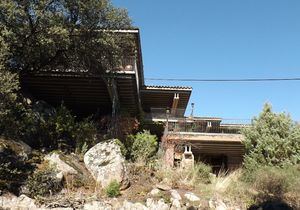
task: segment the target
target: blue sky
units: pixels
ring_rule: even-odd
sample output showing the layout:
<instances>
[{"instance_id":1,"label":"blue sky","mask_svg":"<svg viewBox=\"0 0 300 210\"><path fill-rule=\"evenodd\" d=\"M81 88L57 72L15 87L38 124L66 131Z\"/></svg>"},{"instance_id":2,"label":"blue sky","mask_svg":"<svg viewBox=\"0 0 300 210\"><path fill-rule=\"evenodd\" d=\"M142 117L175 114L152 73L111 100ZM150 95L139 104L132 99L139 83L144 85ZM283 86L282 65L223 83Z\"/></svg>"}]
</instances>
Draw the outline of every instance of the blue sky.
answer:
<instances>
[{"instance_id":1,"label":"blue sky","mask_svg":"<svg viewBox=\"0 0 300 210\"><path fill-rule=\"evenodd\" d=\"M300 0L188 0L184 1L174 0L112 0L115 6L127 8L135 26L140 27L141 33L145 78L182 78L205 79L294 77L300 77ZM190 101L195 103L196 114L202 116L216 116L226 118L249 119L258 114L265 102L272 103L275 112L288 112L294 120L300 121L300 81L286 82L251 83L214 83L182 82L146 81L147 84L156 84L193 86L193 93Z\"/></svg>"}]
</instances>

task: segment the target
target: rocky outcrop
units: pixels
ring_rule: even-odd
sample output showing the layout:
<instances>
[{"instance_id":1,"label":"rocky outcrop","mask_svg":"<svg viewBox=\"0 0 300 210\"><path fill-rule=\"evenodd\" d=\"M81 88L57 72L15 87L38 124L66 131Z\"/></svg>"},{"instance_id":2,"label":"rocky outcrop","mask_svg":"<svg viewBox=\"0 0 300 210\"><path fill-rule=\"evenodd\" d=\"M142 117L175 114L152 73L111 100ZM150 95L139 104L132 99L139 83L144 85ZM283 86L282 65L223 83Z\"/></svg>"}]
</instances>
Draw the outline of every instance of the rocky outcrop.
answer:
<instances>
[{"instance_id":1,"label":"rocky outcrop","mask_svg":"<svg viewBox=\"0 0 300 210\"><path fill-rule=\"evenodd\" d=\"M64 161L60 158L60 154L56 153L51 153L53 154L47 154L49 155L45 156L45 160L47 160L51 166L55 168L58 173L57 174L57 178L61 179L64 177L62 176L73 175L79 174L78 173L74 168L69 165Z\"/></svg>"},{"instance_id":2,"label":"rocky outcrop","mask_svg":"<svg viewBox=\"0 0 300 210\"><path fill-rule=\"evenodd\" d=\"M103 188L105 188L114 180L118 181L122 185L122 189L128 188L129 183L126 166L125 164L125 160L121 153L120 147L116 142L116 140L109 140L104 142L99 143L90 149L84 156L84 162L86 167L90 172L93 176L96 181L100 183Z\"/></svg>"},{"instance_id":3,"label":"rocky outcrop","mask_svg":"<svg viewBox=\"0 0 300 210\"><path fill-rule=\"evenodd\" d=\"M35 200L30 198L25 195L21 195L18 197L14 195L10 194L7 194L3 196L0 196L0 209L20 210L51 210L71 210L74 208L47 208L44 206L38 206L35 204Z\"/></svg>"},{"instance_id":4,"label":"rocky outcrop","mask_svg":"<svg viewBox=\"0 0 300 210\"><path fill-rule=\"evenodd\" d=\"M19 141L8 140L2 139L0 137L0 153L4 151L5 149L9 149L15 153L15 155L16 155L23 160L29 159L28 158L28 156L32 151L31 147L24 143L25 142Z\"/></svg>"}]
</instances>

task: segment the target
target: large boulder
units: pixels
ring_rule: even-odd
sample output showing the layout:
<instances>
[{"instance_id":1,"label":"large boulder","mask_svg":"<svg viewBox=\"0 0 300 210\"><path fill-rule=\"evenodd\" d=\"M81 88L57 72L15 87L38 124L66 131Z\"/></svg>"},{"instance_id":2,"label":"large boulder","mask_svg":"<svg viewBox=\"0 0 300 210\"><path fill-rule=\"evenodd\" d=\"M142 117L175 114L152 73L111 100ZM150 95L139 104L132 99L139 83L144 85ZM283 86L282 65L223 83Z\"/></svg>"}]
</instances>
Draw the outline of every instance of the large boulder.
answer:
<instances>
[{"instance_id":1,"label":"large boulder","mask_svg":"<svg viewBox=\"0 0 300 210\"><path fill-rule=\"evenodd\" d=\"M121 153L120 146L116 142L116 140L110 140L99 143L86 152L84 156L84 162L86 167L90 172L96 181L100 183L103 188L105 188L114 180L118 181L122 185L121 189L126 189L129 185L128 176L124 158Z\"/></svg>"}]
</instances>

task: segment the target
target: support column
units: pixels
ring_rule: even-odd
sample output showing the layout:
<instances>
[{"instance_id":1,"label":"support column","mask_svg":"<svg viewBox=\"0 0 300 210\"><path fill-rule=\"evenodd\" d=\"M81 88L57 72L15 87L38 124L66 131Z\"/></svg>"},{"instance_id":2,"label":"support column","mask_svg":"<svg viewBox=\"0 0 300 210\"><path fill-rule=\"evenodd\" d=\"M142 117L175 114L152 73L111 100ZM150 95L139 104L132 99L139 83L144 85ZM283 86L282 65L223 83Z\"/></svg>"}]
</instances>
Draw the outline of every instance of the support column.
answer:
<instances>
[{"instance_id":1,"label":"support column","mask_svg":"<svg viewBox=\"0 0 300 210\"><path fill-rule=\"evenodd\" d=\"M173 144L167 143L165 146L165 150L164 159L165 165L170 167L174 167L174 159L175 145Z\"/></svg>"},{"instance_id":2,"label":"support column","mask_svg":"<svg viewBox=\"0 0 300 210\"><path fill-rule=\"evenodd\" d=\"M107 77L109 78L104 78L105 83L106 82L110 98L112 105L112 118L109 132L112 138L116 138L117 136L118 122L117 124L118 113L119 115L120 104L118 94L116 81L114 77Z\"/></svg>"}]
</instances>

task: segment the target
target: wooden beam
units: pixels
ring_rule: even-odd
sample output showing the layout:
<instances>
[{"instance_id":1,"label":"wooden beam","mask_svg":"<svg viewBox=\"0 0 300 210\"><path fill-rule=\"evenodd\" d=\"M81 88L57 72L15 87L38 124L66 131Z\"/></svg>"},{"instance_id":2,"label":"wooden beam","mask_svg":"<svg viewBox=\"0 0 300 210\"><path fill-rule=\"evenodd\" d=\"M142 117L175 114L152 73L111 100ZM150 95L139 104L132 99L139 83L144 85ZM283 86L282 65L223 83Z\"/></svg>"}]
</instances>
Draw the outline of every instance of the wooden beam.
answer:
<instances>
[{"instance_id":1,"label":"wooden beam","mask_svg":"<svg viewBox=\"0 0 300 210\"><path fill-rule=\"evenodd\" d=\"M178 107L178 103L180 98L179 97L179 93L174 93L174 96L172 105L171 114L174 115L176 114L176 111Z\"/></svg>"}]
</instances>

